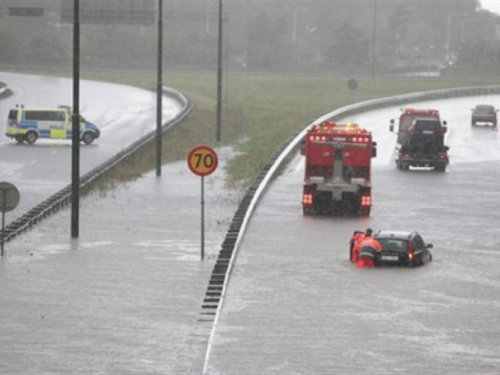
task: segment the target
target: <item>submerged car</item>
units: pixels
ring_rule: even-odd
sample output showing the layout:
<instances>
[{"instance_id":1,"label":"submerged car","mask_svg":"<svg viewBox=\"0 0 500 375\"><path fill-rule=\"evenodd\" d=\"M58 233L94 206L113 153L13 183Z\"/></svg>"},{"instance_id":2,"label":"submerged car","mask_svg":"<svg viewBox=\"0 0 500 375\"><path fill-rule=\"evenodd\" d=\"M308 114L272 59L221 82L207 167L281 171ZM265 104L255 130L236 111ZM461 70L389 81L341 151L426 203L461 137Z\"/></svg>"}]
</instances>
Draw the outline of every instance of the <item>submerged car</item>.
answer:
<instances>
[{"instance_id":1,"label":"submerged car","mask_svg":"<svg viewBox=\"0 0 500 375\"><path fill-rule=\"evenodd\" d=\"M498 110L492 105L480 104L475 106L472 110L471 125L474 126L479 123L484 124L491 124L495 129L497 125L497 114Z\"/></svg>"},{"instance_id":2,"label":"submerged car","mask_svg":"<svg viewBox=\"0 0 500 375\"><path fill-rule=\"evenodd\" d=\"M373 236L382 246L382 250L375 260L376 265L387 265L394 264L412 266L420 266L432 261L432 255L429 249L433 248L433 245L429 243L426 244L421 235L415 231L380 231Z\"/></svg>"}]
</instances>

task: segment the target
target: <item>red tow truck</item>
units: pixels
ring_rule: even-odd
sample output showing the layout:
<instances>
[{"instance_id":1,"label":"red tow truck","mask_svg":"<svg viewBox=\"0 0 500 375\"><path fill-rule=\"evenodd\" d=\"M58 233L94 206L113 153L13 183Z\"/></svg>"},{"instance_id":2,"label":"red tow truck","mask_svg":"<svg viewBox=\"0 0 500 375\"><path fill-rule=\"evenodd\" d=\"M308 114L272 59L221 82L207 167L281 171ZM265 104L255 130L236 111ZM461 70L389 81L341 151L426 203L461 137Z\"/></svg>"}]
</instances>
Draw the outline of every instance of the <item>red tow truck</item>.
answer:
<instances>
[{"instance_id":1,"label":"red tow truck","mask_svg":"<svg viewBox=\"0 0 500 375\"><path fill-rule=\"evenodd\" d=\"M354 123L340 124L333 122L326 121L318 125L313 125L308 129L303 141L301 152L305 157L305 174L302 199L303 214L353 214L363 216L368 216L372 205L371 192L371 158L376 157L376 142L372 142L372 134L367 130Z\"/></svg>"},{"instance_id":2,"label":"red tow truck","mask_svg":"<svg viewBox=\"0 0 500 375\"><path fill-rule=\"evenodd\" d=\"M402 111L397 128L396 130L394 118L390 120L390 132L397 131L396 157L395 158L397 168L401 170L409 170L409 166L416 167L432 167L437 171L444 172L449 162L448 152L449 147L444 144L444 134L447 132L446 121L442 121L438 110L432 109L421 109L407 108Z\"/></svg>"}]
</instances>

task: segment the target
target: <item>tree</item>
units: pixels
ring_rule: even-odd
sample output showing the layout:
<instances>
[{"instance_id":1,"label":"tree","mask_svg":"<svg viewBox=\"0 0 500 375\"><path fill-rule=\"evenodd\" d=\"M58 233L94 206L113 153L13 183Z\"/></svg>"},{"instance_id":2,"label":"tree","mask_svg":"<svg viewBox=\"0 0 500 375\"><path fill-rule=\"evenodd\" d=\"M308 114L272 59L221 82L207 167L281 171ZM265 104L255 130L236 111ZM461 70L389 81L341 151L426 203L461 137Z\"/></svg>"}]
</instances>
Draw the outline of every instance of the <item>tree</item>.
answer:
<instances>
[{"instance_id":1,"label":"tree","mask_svg":"<svg viewBox=\"0 0 500 375\"><path fill-rule=\"evenodd\" d=\"M290 35L287 20L282 12L273 16L262 8L249 19L247 26L247 38L246 42L247 60L247 65L249 69L280 71L286 70L290 64L293 56L292 52Z\"/></svg>"},{"instance_id":2,"label":"tree","mask_svg":"<svg viewBox=\"0 0 500 375\"><path fill-rule=\"evenodd\" d=\"M326 61L334 72L349 73L358 73L366 70L370 60L370 48L371 43L362 32L355 28L349 23L345 23L335 30L330 40L331 42L325 51Z\"/></svg>"}]
</instances>

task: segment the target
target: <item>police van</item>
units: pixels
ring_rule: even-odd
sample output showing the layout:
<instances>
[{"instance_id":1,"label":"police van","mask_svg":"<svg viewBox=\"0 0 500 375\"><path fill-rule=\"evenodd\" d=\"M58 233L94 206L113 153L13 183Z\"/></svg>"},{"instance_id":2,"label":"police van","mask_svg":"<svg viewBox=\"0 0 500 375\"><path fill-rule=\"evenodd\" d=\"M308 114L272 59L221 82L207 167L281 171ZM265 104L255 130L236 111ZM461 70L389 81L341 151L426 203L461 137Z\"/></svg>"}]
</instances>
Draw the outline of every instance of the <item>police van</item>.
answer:
<instances>
[{"instance_id":1,"label":"police van","mask_svg":"<svg viewBox=\"0 0 500 375\"><path fill-rule=\"evenodd\" d=\"M17 106L9 111L7 126L6 136L15 140L20 143L34 144L38 138L55 139L72 139L72 118L73 114L70 107L61 105L54 109L38 109L24 108L24 106ZM80 115L80 140L87 145L91 143L100 136L100 131L97 126L87 121Z\"/></svg>"}]
</instances>

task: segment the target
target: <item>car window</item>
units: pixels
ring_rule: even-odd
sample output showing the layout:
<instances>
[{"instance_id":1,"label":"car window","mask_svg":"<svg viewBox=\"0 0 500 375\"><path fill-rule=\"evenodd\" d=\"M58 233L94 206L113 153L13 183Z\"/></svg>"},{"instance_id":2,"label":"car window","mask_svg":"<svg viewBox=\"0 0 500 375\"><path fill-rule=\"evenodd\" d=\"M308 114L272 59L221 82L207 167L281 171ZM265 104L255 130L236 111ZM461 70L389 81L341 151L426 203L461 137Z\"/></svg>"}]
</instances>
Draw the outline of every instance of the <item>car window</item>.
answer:
<instances>
[{"instance_id":1,"label":"car window","mask_svg":"<svg viewBox=\"0 0 500 375\"><path fill-rule=\"evenodd\" d=\"M11 120L15 120L17 119L18 111L16 110L10 110L9 112L8 119Z\"/></svg>"},{"instance_id":2,"label":"car window","mask_svg":"<svg viewBox=\"0 0 500 375\"><path fill-rule=\"evenodd\" d=\"M416 120L415 121L415 128L418 130L423 132L428 131L434 131L440 128L440 122L436 120L432 119L418 119Z\"/></svg>"},{"instance_id":3,"label":"car window","mask_svg":"<svg viewBox=\"0 0 500 375\"><path fill-rule=\"evenodd\" d=\"M479 105L475 107L476 112L477 111L484 112L493 112L495 111L493 106L485 105Z\"/></svg>"},{"instance_id":4,"label":"car window","mask_svg":"<svg viewBox=\"0 0 500 375\"><path fill-rule=\"evenodd\" d=\"M382 247L383 251L387 251L406 252L407 250L407 241L405 240L396 239L392 238L377 238Z\"/></svg>"},{"instance_id":5,"label":"car window","mask_svg":"<svg viewBox=\"0 0 500 375\"><path fill-rule=\"evenodd\" d=\"M425 248L425 244L422 238L418 235L416 236L415 236L412 242L414 250L421 250Z\"/></svg>"},{"instance_id":6,"label":"car window","mask_svg":"<svg viewBox=\"0 0 500 375\"><path fill-rule=\"evenodd\" d=\"M64 112L62 111L57 110L53 111L35 110L27 110L25 113L25 119L27 120L44 121L64 121Z\"/></svg>"}]
</instances>

